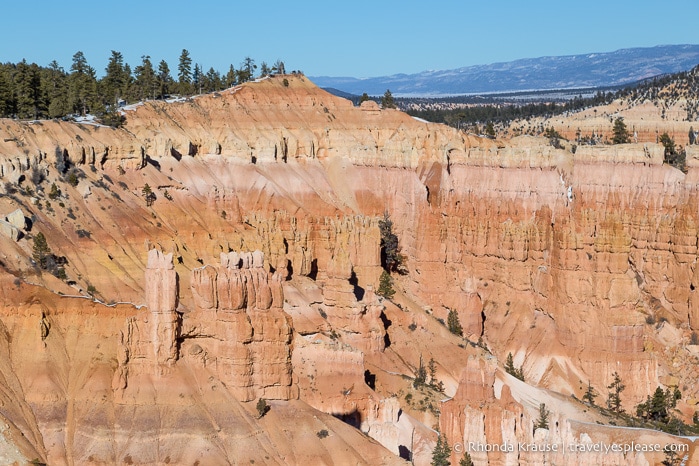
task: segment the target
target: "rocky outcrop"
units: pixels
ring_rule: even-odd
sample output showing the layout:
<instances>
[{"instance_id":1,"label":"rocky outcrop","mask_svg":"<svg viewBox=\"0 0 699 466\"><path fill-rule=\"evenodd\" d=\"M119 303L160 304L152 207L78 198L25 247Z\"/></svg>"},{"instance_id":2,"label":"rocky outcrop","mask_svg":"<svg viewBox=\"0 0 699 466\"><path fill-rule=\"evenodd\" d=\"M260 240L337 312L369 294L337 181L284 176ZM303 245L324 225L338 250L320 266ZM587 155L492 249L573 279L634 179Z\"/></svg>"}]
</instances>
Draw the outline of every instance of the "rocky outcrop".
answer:
<instances>
[{"instance_id":1,"label":"rocky outcrop","mask_svg":"<svg viewBox=\"0 0 699 466\"><path fill-rule=\"evenodd\" d=\"M17 209L6 216L4 219L0 220L0 233L17 242L22 236L23 237L27 228L27 221L21 209Z\"/></svg>"},{"instance_id":2,"label":"rocky outcrop","mask_svg":"<svg viewBox=\"0 0 699 466\"><path fill-rule=\"evenodd\" d=\"M148 251L148 257L145 280L146 284L146 299L148 310L128 319L124 328L119 337L118 361L119 365L114 377L113 388L119 390L127 388L129 371L145 372L163 375L177 360L179 355L178 340L180 333L180 317L176 310L178 294L178 277L172 262L172 254L166 255L155 249Z\"/></svg>"},{"instance_id":3,"label":"rocky outcrop","mask_svg":"<svg viewBox=\"0 0 699 466\"><path fill-rule=\"evenodd\" d=\"M146 271L146 302L151 317L149 321L152 347L152 356L148 358L160 366L170 366L175 363L178 357L177 338L179 334L179 317L176 312L178 295L178 277L172 262L172 254L165 255L153 248L148 254L148 261Z\"/></svg>"},{"instance_id":4,"label":"rocky outcrop","mask_svg":"<svg viewBox=\"0 0 699 466\"><path fill-rule=\"evenodd\" d=\"M150 371L163 375L175 364L180 355L180 349L202 365L213 368L217 376L240 401L249 401L259 398L289 400L297 396L292 383L291 354L290 349L291 327L282 309L284 300L280 274L270 274L263 268L264 256L262 252L221 254L221 267L208 266L193 270L191 286L197 308L183 317L177 312L178 278L172 263L172 254L165 255L153 248L149 253L146 274L146 298L148 310L127 320L125 328L120 334L119 363L112 387L121 391L127 386L129 374Z\"/></svg>"},{"instance_id":5,"label":"rocky outcrop","mask_svg":"<svg viewBox=\"0 0 699 466\"><path fill-rule=\"evenodd\" d=\"M190 346L189 353L196 354L207 351L208 364L214 364L219 378L242 402L260 398L288 400L297 396L292 383L291 352L291 327L283 308L284 299L280 273L270 274L264 267L264 255L260 250L252 253L221 253L221 267L208 266L193 271L191 288L195 298L195 311L187 315L184 324L184 337L196 340L196 347Z\"/></svg>"},{"instance_id":6,"label":"rocky outcrop","mask_svg":"<svg viewBox=\"0 0 699 466\"><path fill-rule=\"evenodd\" d=\"M381 318L384 308L375 294L371 285L364 289L350 283L354 272L348 254L340 243L336 247L332 257L328 264L327 272L318 279L323 282L323 296L328 321L333 328L345 333L343 340L354 347L367 352L383 351L385 347L385 336L386 332Z\"/></svg>"},{"instance_id":7,"label":"rocky outcrop","mask_svg":"<svg viewBox=\"0 0 699 466\"><path fill-rule=\"evenodd\" d=\"M256 227L257 243L269 253L269 264L279 264L275 272L287 279L300 275L312 277L322 290L323 302L321 306L329 324L335 331L343 332L343 341L366 352L383 351L385 344L385 325L382 319L383 306L373 290L381 273L380 250L380 236L377 219L358 216L349 216L341 218L326 218L316 221L305 216L294 217L286 213L277 213L271 217L264 217L259 214L251 215L249 222Z\"/></svg>"},{"instance_id":8,"label":"rocky outcrop","mask_svg":"<svg viewBox=\"0 0 699 466\"><path fill-rule=\"evenodd\" d=\"M20 209L16 209L5 217L5 221L9 223L13 226L19 230L25 230L27 227L27 220L22 210Z\"/></svg>"},{"instance_id":9,"label":"rocky outcrop","mask_svg":"<svg viewBox=\"0 0 699 466\"><path fill-rule=\"evenodd\" d=\"M369 387L366 382L367 373L362 352L348 345L326 337L316 335L306 337L296 336L294 343L293 361L302 399L318 410L328 413L359 429L378 441L396 455L401 455L403 449L409 452L413 426L406 416L402 415L399 399L392 397L384 398ZM325 373L332 373L333 377L324 377Z\"/></svg>"}]
</instances>

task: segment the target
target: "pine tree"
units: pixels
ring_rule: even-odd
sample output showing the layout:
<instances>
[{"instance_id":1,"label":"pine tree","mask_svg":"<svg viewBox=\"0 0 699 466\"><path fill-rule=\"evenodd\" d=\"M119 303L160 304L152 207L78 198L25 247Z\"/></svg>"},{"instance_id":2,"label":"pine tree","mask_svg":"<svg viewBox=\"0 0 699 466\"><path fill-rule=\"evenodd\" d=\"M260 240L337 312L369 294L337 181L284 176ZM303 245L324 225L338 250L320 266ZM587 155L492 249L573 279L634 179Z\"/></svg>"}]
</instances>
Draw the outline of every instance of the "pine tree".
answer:
<instances>
[{"instance_id":1,"label":"pine tree","mask_svg":"<svg viewBox=\"0 0 699 466\"><path fill-rule=\"evenodd\" d=\"M511 352L509 352L506 359L505 369L507 373L513 375L516 370L513 360L513 356Z\"/></svg>"},{"instance_id":2,"label":"pine tree","mask_svg":"<svg viewBox=\"0 0 699 466\"><path fill-rule=\"evenodd\" d=\"M223 88L223 84L222 79L219 73L212 66L207 72L205 76L204 92L213 92L221 90Z\"/></svg>"},{"instance_id":3,"label":"pine tree","mask_svg":"<svg viewBox=\"0 0 699 466\"><path fill-rule=\"evenodd\" d=\"M12 117L12 91L8 74L4 66L0 63L0 117Z\"/></svg>"},{"instance_id":4,"label":"pine tree","mask_svg":"<svg viewBox=\"0 0 699 466\"><path fill-rule=\"evenodd\" d=\"M71 111L68 105L68 93L67 76L64 70L60 67L58 63L54 60L45 68L41 72L41 85L43 98L47 107L47 117L52 118L62 117Z\"/></svg>"},{"instance_id":5,"label":"pine tree","mask_svg":"<svg viewBox=\"0 0 699 466\"><path fill-rule=\"evenodd\" d=\"M436 361L432 358L431 357L428 363L428 369L430 377L430 384L432 384L432 382L436 380Z\"/></svg>"},{"instance_id":6,"label":"pine tree","mask_svg":"<svg viewBox=\"0 0 699 466\"><path fill-rule=\"evenodd\" d=\"M664 459L661 464L664 466L679 466L682 462L682 458L678 454L672 447L672 445L668 444L663 448L664 455Z\"/></svg>"},{"instance_id":7,"label":"pine tree","mask_svg":"<svg viewBox=\"0 0 699 466\"><path fill-rule=\"evenodd\" d=\"M279 59L277 59L274 64L272 70L274 73L282 75L286 74L285 66L284 62Z\"/></svg>"},{"instance_id":8,"label":"pine tree","mask_svg":"<svg viewBox=\"0 0 699 466\"><path fill-rule=\"evenodd\" d=\"M473 466L473 462L471 457L469 453L465 451L463 456L459 462L459 466Z\"/></svg>"},{"instance_id":9,"label":"pine tree","mask_svg":"<svg viewBox=\"0 0 699 466\"><path fill-rule=\"evenodd\" d=\"M37 119L39 116L41 104L40 79L39 68L35 63L29 64L23 60L16 65L15 82L15 87L16 113L18 118L27 118Z\"/></svg>"},{"instance_id":10,"label":"pine tree","mask_svg":"<svg viewBox=\"0 0 699 466\"><path fill-rule=\"evenodd\" d=\"M665 393L661 387L657 387L652 397L648 406L648 412L649 418L656 421L665 422L668 420L668 400Z\"/></svg>"},{"instance_id":11,"label":"pine tree","mask_svg":"<svg viewBox=\"0 0 699 466\"><path fill-rule=\"evenodd\" d=\"M393 281L390 275L383 269L379 282L379 286L376 293L381 296L387 299L392 299L395 294L395 291L393 287Z\"/></svg>"},{"instance_id":12,"label":"pine tree","mask_svg":"<svg viewBox=\"0 0 699 466\"><path fill-rule=\"evenodd\" d=\"M432 357L428 363L428 368L430 379L429 383L429 387L439 392L444 392L444 384L436 378L436 361Z\"/></svg>"},{"instance_id":13,"label":"pine tree","mask_svg":"<svg viewBox=\"0 0 699 466\"><path fill-rule=\"evenodd\" d=\"M194 90L194 93L201 94L202 92L202 73L201 68L199 64L195 64L194 70L192 76L192 86Z\"/></svg>"},{"instance_id":14,"label":"pine tree","mask_svg":"<svg viewBox=\"0 0 699 466\"><path fill-rule=\"evenodd\" d=\"M676 151L674 139L669 136L667 131L660 136L659 142L664 146L664 152L666 158L671 155L675 154Z\"/></svg>"},{"instance_id":15,"label":"pine tree","mask_svg":"<svg viewBox=\"0 0 699 466\"><path fill-rule=\"evenodd\" d=\"M449 310L447 321L447 327L451 333L459 336L463 336L463 330L458 317L458 313L454 310Z\"/></svg>"},{"instance_id":16,"label":"pine tree","mask_svg":"<svg viewBox=\"0 0 699 466\"><path fill-rule=\"evenodd\" d=\"M668 133L663 133L660 137L659 141L664 147L664 163L670 164L672 166L686 172L686 153L684 150L680 151L677 150L674 139L669 136Z\"/></svg>"},{"instance_id":17,"label":"pine tree","mask_svg":"<svg viewBox=\"0 0 699 466\"><path fill-rule=\"evenodd\" d=\"M156 200L156 196L149 185L150 184L145 184L143 188L142 189L142 194L144 197L146 201L146 205L150 207L154 202Z\"/></svg>"},{"instance_id":18,"label":"pine tree","mask_svg":"<svg viewBox=\"0 0 699 466\"><path fill-rule=\"evenodd\" d=\"M254 73L257 68L257 66L252 58L248 56L244 60L237 72L237 79L239 83L251 81L254 77Z\"/></svg>"},{"instance_id":19,"label":"pine tree","mask_svg":"<svg viewBox=\"0 0 699 466\"><path fill-rule=\"evenodd\" d=\"M622 117L618 117L614 122L613 129L613 136L612 140L613 144L624 144L630 142L630 138L629 133Z\"/></svg>"},{"instance_id":20,"label":"pine tree","mask_svg":"<svg viewBox=\"0 0 699 466\"><path fill-rule=\"evenodd\" d=\"M51 200L54 200L61 196L61 192L60 190L55 183L52 183L49 194L48 195Z\"/></svg>"},{"instance_id":21,"label":"pine tree","mask_svg":"<svg viewBox=\"0 0 699 466\"><path fill-rule=\"evenodd\" d=\"M161 60L158 67L157 79L158 93L158 98L164 98L170 94L173 81L168 64L165 60Z\"/></svg>"},{"instance_id":22,"label":"pine tree","mask_svg":"<svg viewBox=\"0 0 699 466\"><path fill-rule=\"evenodd\" d=\"M98 102L97 83L94 69L88 65L86 58L82 52L78 51L73 57L73 63L71 67L71 72L69 76L69 100L72 111L84 115L98 107Z\"/></svg>"},{"instance_id":23,"label":"pine tree","mask_svg":"<svg viewBox=\"0 0 699 466\"><path fill-rule=\"evenodd\" d=\"M365 92L360 96L358 104L361 105L363 102L371 100L370 99L370 98L366 92Z\"/></svg>"},{"instance_id":24,"label":"pine tree","mask_svg":"<svg viewBox=\"0 0 699 466\"><path fill-rule=\"evenodd\" d=\"M127 74L123 59L123 55L120 52L112 50L107 66L105 69L106 74L101 81L101 91L104 101L107 105L116 106L119 100L126 97L130 78Z\"/></svg>"},{"instance_id":25,"label":"pine tree","mask_svg":"<svg viewBox=\"0 0 699 466\"><path fill-rule=\"evenodd\" d=\"M671 391L669 386L666 390L666 398L668 402L668 408L675 408L678 400L682 399L682 394L678 387L674 386Z\"/></svg>"},{"instance_id":26,"label":"pine tree","mask_svg":"<svg viewBox=\"0 0 699 466\"><path fill-rule=\"evenodd\" d=\"M491 139L495 139L496 135L493 123L489 120L486 125L485 131L485 135L489 138Z\"/></svg>"},{"instance_id":27,"label":"pine tree","mask_svg":"<svg viewBox=\"0 0 699 466\"><path fill-rule=\"evenodd\" d=\"M227 87L231 87L237 84L237 77L238 75L235 69L231 63L229 70L226 75L225 82Z\"/></svg>"},{"instance_id":28,"label":"pine tree","mask_svg":"<svg viewBox=\"0 0 699 466\"><path fill-rule=\"evenodd\" d=\"M178 71L178 89L181 95L190 95L192 91L191 90L192 68L191 70L192 60L187 50L183 49L179 58Z\"/></svg>"},{"instance_id":29,"label":"pine tree","mask_svg":"<svg viewBox=\"0 0 699 466\"><path fill-rule=\"evenodd\" d=\"M649 410L651 403L651 399L649 395L648 395L645 402L639 403L636 407L636 416L640 418L647 419L650 417Z\"/></svg>"},{"instance_id":30,"label":"pine tree","mask_svg":"<svg viewBox=\"0 0 699 466\"><path fill-rule=\"evenodd\" d=\"M546 407L545 403L541 403L539 407L539 417L535 423L535 429L548 429L549 427L548 418L549 420L550 411Z\"/></svg>"},{"instance_id":31,"label":"pine tree","mask_svg":"<svg viewBox=\"0 0 699 466\"><path fill-rule=\"evenodd\" d=\"M148 55L141 56L142 61L141 65L137 66L134 71L135 73L135 80L134 84L135 90L135 98L140 101L150 98L154 98L157 91L157 84L155 72L151 61Z\"/></svg>"},{"instance_id":32,"label":"pine tree","mask_svg":"<svg viewBox=\"0 0 699 466\"><path fill-rule=\"evenodd\" d=\"M34 238L33 243L33 252L32 256L36 264L42 269L47 269L47 262L49 257L52 256L51 250L48 245L47 241L43 233L39 232Z\"/></svg>"},{"instance_id":33,"label":"pine tree","mask_svg":"<svg viewBox=\"0 0 699 466\"><path fill-rule=\"evenodd\" d=\"M415 378L413 382L413 388L420 388L426 384L427 375L427 371L423 363L422 356L420 356L419 365L415 375Z\"/></svg>"},{"instance_id":34,"label":"pine tree","mask_svg":"<svg viewBox=\"0 0 699 466\"><path fill-rule=\"evenodd\" d=\"M383 96L381 100L381 104L382 108L390 108L395 109L396 107L395 101L390 90L387 89Z\"/></svg>"},{"instance_id":35,"label":"pine tree","mask_svg":"<svg viewBox=\"0 0 699 466\"><path fill-rule=\"evenodd\" d=\"M514 366L512 353L510 352L507 356L505 366L505 371L509 374L520 380L524 381L523 368L517 368Z\"/></svg>"},{"instance_id":36,"label":"pine tree","mask_svg":"<svg viewBox=\"0 0 699 466\"><path fill-rule=\"evenodd\" d=\"M392 232L393 224L388 213L385 211L383 220L379 220L379 227L381 238L381 247L382 265L385 270L391 272L397 272L401 273L403 270L403 264L404 258L400 253L400 249L398 243L398 237Z\"/></svg>"},{"instance_id":37,"label":"pine tree","mask_svg":"<svg viewBox=\"0 0 699 466\"><path fill-rule=\"evenodd\" d=\"M451 454L451 450L449 446L448 441L445 435L439 434L437 445L433 451L431 466L451 466L450 458Z\"/></svg>"},{"instance_id":38,"label":"pine tree","mask_svg":"<svg viewBox=\"0 0 699 466\"><path fill-rule=\"evenodd\" d=\"M588 381L588 386L585 393L582 397L583 401L587 401L590 405L594 406L595 404L594 399L598 396L594 389L591 385L590 381Z\"/></svg>"},{"instance_id":39,"label":"pine tree","mask_svg":"<svg viewBox=\"0 0 699 466\"><path fill-rule=\"evenodd\" d=\"M623 409L621 407L621 400L620 396L621 392L625 389L625 385L622 382L617 372L613 372L613 381L607 388L612 391L608 392L607 407L617 414L623 412Z\"/></svg>"}]
</instances>

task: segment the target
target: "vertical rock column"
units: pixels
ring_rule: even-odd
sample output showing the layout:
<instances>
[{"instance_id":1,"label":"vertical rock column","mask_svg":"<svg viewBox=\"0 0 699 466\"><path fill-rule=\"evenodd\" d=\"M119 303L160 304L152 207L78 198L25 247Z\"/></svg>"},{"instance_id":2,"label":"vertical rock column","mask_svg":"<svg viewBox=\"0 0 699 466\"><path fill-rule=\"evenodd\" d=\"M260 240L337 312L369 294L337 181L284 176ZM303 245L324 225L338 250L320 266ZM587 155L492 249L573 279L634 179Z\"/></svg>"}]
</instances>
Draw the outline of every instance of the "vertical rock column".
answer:
<instances>
[{"instance_id":1,"label":"vertical rock column","mask_svg":"<svg viewBox=\"0 0 699 466\"><path fill-rule=\"evenodd\" d=\"M146 302L151 315L149 325L152 353L148 358L159 366L171 366L178 358L177 341L179 326L179 320L176 311L178 295L178 278L172 262L172 254L165 255L156 249L149 250L146 272Z\"/></svg>"},{"instance_id":2,"label":"vertical rock column","mask_svg":"<svg viewBox=\"0 0 699 466\"><path fill-rule=\"evenodd\" d=\"M251 346L251 352L253 359L253 379L257 392L257 396L272 399L293 399L291 353L290 349L291 335L291 327L283 310L283 299L282 278L279 273L270 274L264 267L264 254L260 251L256 251L251 254L252 262L249 271L255 291L255 303L249 301L247 312L254 330Z\"/></svg>"},{"instance_id":3,"label":"vertical rock column","mask_svg":"<svg viewBox=\"0 0 699 466\"><path fill-rule=\"evenodd\" d=\"M365 290L361 302L357 301L354 288L350 281L353 271L353 267L348 254L342 245L338 245L327 265L327 276L323 288L324 303L327 309L328 321L334 328L345 332L344 341L365 352L382 352L386 348L384 339L386 332L381 317L384 307L379 301L370 285Z\"/></svg>"},{"instance_id":4,"label":"vertical rock column","mask_svg":"<svg viewBox=\"0 0 699 466\"><path fill-rule=\"evenodd\" d=\"M249 345L252 340L253 332L252 326L246 311L250 299L254 300L254 290L248 282L249 278L245 270L249 263L246 257L241 257L237 252L221 253L221 267L217 276L218 308L216 312L216 336L218 341L216 365L218 376L240 401L249 401L255 398L255 393L252 380L252 358L250 354Z\"/></svg>"}]
</instances>

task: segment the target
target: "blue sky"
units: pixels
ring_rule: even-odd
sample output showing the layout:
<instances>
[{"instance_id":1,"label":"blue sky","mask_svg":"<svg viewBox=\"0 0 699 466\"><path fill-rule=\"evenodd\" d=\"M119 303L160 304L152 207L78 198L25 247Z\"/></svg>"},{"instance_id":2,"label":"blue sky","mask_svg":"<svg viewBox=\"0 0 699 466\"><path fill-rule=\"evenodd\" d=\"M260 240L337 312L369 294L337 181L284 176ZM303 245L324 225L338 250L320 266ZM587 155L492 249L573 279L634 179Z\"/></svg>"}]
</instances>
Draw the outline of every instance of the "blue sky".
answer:
<instances>
[{"instance_id":1,"label":"blue sky","mask_svg":"<svg viewBox=\"0 0 699 466\"><path fill-rule=\"evenodd\" d=\"M81 49L89 62L102 76L111 50L120 51L133 69L145 53L156 63L164 58L175 71L181 49L188 49L193 60L207 70L210 66L225 72L231 63L237 68L245 56L271 64L278 58L284 61L289 71L298 69L310 76L344 76L365 77L446 69L542 56L614 51L621 48L674 44L699 44L699 29L696 25L699 9L696 0L636 1L595 0L577 1L434 1L430 3L410 1L354 0L349 2L288 0L168 1L39 0L34 2L12 1L2 6L3 21L0 30L0 62L28 60L44 66L55 58L66 70L70 68L72 54Z\"/></svg>"}]
</instances>

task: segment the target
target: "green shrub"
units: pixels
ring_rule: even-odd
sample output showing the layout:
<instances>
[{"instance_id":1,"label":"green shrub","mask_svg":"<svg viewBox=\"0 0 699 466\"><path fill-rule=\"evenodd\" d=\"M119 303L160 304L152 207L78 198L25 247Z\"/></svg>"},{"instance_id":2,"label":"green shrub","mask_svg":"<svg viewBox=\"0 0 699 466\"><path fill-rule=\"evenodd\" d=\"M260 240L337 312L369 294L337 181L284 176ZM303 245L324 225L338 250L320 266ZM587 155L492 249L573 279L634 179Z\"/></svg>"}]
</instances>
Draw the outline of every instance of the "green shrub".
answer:
<instances>
[{"instance_id":1,"label":"green shrub","mask_svg":"<svg viewBox=\"0 0 699 466\"><path fill-rule=\"evenodd\" d=\"M54 200L58 198L61 194L61 192L55 183L52 183L49 194L48 195L51 200Z\"/></svg>"},{"instance_id":2,"label":"green shrub","mask_svg":"<svg viewBox=\"0 0 699 466\"><path fill-rule=\"evenodd\" d=\"M262 418L270 409L270 406L269 406L264 398L260 398L257 403L256 405L256 409L258 413L258 419Z\"/></svg>"},{"instance_id":3,"label":"green shrub","mask_svg":"<svg viewBox=\"0 0 699 466\"><path fill-rule=\"evenodd\" d=\"M78 184L78 176L73 172L72 172L68 174L67 179L68 184L74 187L76 187Z\"/></svg>"}]
</instances>

